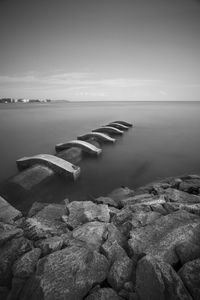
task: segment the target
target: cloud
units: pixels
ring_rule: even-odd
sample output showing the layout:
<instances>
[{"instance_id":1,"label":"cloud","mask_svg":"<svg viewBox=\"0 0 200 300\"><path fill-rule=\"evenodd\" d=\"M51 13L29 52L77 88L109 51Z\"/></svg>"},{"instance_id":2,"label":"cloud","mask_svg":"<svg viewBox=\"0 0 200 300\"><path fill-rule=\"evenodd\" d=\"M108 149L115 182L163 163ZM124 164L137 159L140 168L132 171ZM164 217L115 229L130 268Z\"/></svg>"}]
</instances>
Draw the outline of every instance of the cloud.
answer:
<instances>
[{"instance_id":1,"label":"cloud","mask_svg":"<svg viewBox=\"0 0 200 300\"><path fill-rule=\"evenodd\" d=\"M55 86L59 87L63 86L74 87L92 86L103 87L112 87L125 88L143 86L150 86L155 85L162 82L156 79L130 78L132 77L124 78L103 78L94 73L75 72L73 73L61 73L52 75L44 76L35 75L15 76L0 76L0 84L26 84L24 85L31 84L35 84L48 86Z\"/></svg>"}]
</instances>

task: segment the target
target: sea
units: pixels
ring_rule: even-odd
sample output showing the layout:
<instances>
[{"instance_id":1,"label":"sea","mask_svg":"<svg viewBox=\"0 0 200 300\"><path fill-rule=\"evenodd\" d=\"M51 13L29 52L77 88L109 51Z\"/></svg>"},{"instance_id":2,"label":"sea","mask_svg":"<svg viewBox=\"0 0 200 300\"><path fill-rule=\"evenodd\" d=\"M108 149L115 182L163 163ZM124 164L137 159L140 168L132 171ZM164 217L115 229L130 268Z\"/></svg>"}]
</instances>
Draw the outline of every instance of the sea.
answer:
<instances>
[{"instance_id":1,"label":"sea","mask_svg":"<svg viewBox=\"0 0 200 300\"><path fill-rule=\"evenodd\" d=\"M72 200L85 200L106 195L114 189L124 185L133 189L164 177L200 173L200 102L128 102L122 101L120 102L72 102L30 103L0 104L0 183L18 173L15 161L21 157L39 154L55 154L55 144L75 139L80 135L87 133L94 129L116 120L123 120L133 123L133 127L124 133L122 137L117 137L117 143L110 145L102 145L102 154L97 158L86 158L80 163L81 175L76 182L62 181L59 187L53 187L51 202L60 202L65 198ZM19 206L16 199L16 206Z\"/></svg>"}]
</instances>

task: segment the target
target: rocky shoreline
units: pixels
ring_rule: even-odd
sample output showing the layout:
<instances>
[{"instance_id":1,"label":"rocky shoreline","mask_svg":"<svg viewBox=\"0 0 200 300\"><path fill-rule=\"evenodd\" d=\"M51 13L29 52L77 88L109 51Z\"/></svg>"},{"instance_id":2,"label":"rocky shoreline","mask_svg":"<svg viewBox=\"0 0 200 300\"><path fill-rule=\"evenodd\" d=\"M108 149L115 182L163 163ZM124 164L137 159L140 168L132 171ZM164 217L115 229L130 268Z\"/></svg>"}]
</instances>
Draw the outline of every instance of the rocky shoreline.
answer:
<instances>
[{"instance_id":1,"label":"rocky shoreline","mask_svg":"<svg viewBox=\"0 0 200 300\"><path fill-rule=\"evenodd\" d=\"M34 203L26 216L10 205L7 201L0 197L0 300L14 300L37 300L41 299L50 300L56 299L77 300L81 299L92 300L122 299L145 300L160 300L165 299L196 300L200 298L200 175L190 175L164 179L158 182L152 183L133 191L125 186L115 190L105 197L100 197L91 201L76 201L70 202L66 198L62 204Z\"/></svg>"}]
</instances>

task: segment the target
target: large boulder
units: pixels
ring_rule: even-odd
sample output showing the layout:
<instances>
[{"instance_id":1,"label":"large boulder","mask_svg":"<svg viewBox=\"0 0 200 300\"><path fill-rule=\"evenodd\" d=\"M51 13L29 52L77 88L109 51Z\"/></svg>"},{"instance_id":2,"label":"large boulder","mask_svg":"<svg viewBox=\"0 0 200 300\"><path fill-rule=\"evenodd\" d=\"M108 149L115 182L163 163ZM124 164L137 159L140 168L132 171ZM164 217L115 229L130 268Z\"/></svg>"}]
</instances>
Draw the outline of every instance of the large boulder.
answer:
<instances>
[{"instance_id":1,"label":"large boulder","mask_svg":"<svg viewBox=\"0 0 200 300\"><path fill-rule=\"evenodd\" d=\"M200 258L200 242L199 240L199 244L193 243L195 242L191 242L183 241L185 242L180 242L175 248L176 253L179 258L182 265L189 261L199 258Z\"/></svg>"},{"instance_id":2,"label":"large boulder","mask_svg":"<svg viewBox=\"0 0 200 300\"><path fill-rule=\"evenodd\" d=\"M86 300L118 300L122 299L122 298L118 296L118 294L111 288L101 288L97 289L93 289L95 290L91 292L85 299Z\"/></svg>"},{"instance_id":3,"label":"large boulder","mask_svg":"<svg viewBox=\"0 0 200 300\"><path fill-rule=\"evenodd\" d=\"M199 194L200 186L200 177L198 175L194 175L191 177L189 177L185 179L185 180L180 183L179 188L180 190L190 193Z\"/></svg>"},{"instance_id":4,"label":"large boulder","mask_svg":"<svg viewBox=\"0 0 200 300\"><path fill-rule=\"evenodd\" d=\"M126 198L121 200L122 205L124 206L138 204L138 203L140 204L144 202L147 203L145 202L151 201L156 199L157 201L157 198L154 198L151 194L147 193L143 193L145 194L134 195L136 196L126 197Z\"/></svg>"},{"instance_id":5,"label":"large boulder","mask_svg":"<svg viewBox=\"0 0 200 300\"><path fill-rule=\"evenodd\" d=\"M105 240L107 236L107 234L106 236L108 224L100 222L95 221L93 222L89 222L73 230L72 234L73 238L84 242L88 245L88 247L95 249L99 249L99 248L103 243Z\"/></svg>"},{"instance_id":6,"label":"large boulder","mask_svg":"<svg viewBox=\"0 0 200 300\"><path fill-rule=\"evenodd\" d=\"M88 222L95 221L105 222L109 222L110 218L109 210L108 205L100 204L99 205L94 203L90 201L73 201L67 205L68 214L69 214L67 219L66 221L69 226L73 228L75 228L78 226Z\"/></svg>"},{"instance_id":7,"label":"large boulder","mask_svg":"<svg viewBox=\"0 0 200 300\"><path fill-rule=\"evenodd\" d=\"M138 263L136 273L136 290L139 296L139 300L192 300L192 299L180 278L170 265L162 261L158 260L151 256L144 256Z\"/></svg>"},{"instance_id":8,"label":"large boulder","mask_svg":"<svg viewBox=\"0 0 200 300\"><path fill-rule=\"evenodd\" d=\"M61 299L76 300L83 299L84 297L94 285L103 282L106 278L109 266L107 259L102 255L85 247L72 246L48 255L39 261L35 275L28 281L23 290L20 299L23 300L27 299L31 300L46 299Z\"/></svg>"},{"instance_id":9,"label":"large boulder","mask_svg":"<svg viewBox=\"0 0 200 300\"><path fill-rule=\"evenodd\" d=\"M114 261L123 259L127 255L125 251L117 242L118 241L111 241L107 240L101 247L101 252L105 255L111 265L112 263L113 265Z\"/></svg>"},{"instance_id":10,"label":"large boulder","mask_svg":"<svg viewBox=\"0 0 200 300\"><path fill-rule=\"evenodd\" d=\"M143 211L141 212L134 213L133 212L131 221L132 229L136 228L143 227L154 222L156 220L162 216L160 213L152 211L148 212L143 212Z\"/></svg>"},{"instance_id":11,"label":"large boulder","mask_svg":"<svg viewBox=\"0 0 200 300\"><path fill-rule=\"evenodd\" d=\"M0 247L8 241L15 237L19 237L23 235L23 230L19 228L15 228L17 227L10 224L7 224L0 222Z\"/></svg>"},{"instance_id":12,"label":"large boulder","mask_svg":"<svg viewBox=\"0 0 200 300\"><path fill-rule=\"evenodd\" d=\"M119 188L118 188L112 191L108 196L110 198L114 200L117 205L117 207L119 207L123 206L122 204L122 200L129 197L134 195L134 191L129 189L128 187L121 187Z\"/></svg>"},{"instance_id":13,"label":"large boulder","mask_svg":"<svg viewBox=\"0 0 200 300\"><path fill-rule=\"evenodd\" d=\"M100 204L104 204L114 207L116 207L117 209L118 205L113 199L109 197L105 197L101 196L102 197L99 197L95 199L94 200L95 203Z\"/></svg>"},{"instance_id":14,"label":"large boulder","mask_svg":"<svg viewBox=\"0 0 200 300\"><path fill-rule=\"evenodd\" d=\"M30 239L35 240L41 239L42 238L46 238L57 235L60 235L68 231L67 225L62 221L62 217L65 213L66 215L66 210L65 205L59 204L50 204L46 206L32 217L25 220L23 228L26 236Z\"/></svg>"},{"instance_id":15,"label":"large boulder","mask_svg":"<svg viewBox=\"0 0 200 300\"><path fill-rule=\"evenodd\" d=\"M14 277L25 278L29 277L34 273L36 265L38 261L41 254L41 250L38 248L34 248L34 249L26 253L17 259L14 263L12 267L12 272Z\"/></svg>"},{"instance_id":16,"label":"large boulder","mask_svg":"<svg viewBox=\"0 0 200 300\"><path fill-rule=\"evenodd\" d=\"M133 267L134 265L132 260L126 255L124 255L124 256L114 261L111 267L107 278L108 282L112 288L118 291L120 291L123 287L125 283L126 282L130 281L131 278L133 274Z\"/></svg>"},{"instance_id":17,"label":"large boulder","mask_svg":"<svg viewBox=\"0 0 200 300\"><path fill-rule=\"evenodd\" d=\"M13 222L21 217L22 217L22 213L16 209L11 205L4 199L0 196L0 222L9 223L15 223Z\"/></svg>"},{"instance_id":18,"label":"large boulder","mask_svg":"<svg viewBox=\"0 0 200 300\"><path fill-rule=\"evenodd\" d=\"M197 260L190 261L185 264L179 271L178 273L186 287L190 293L194 300L199 300L200 298L200 259L195 259Z\"/></svg>"},{"instance_id":19,"label":"large boulder","mask_svg":"<svg viewBox=\"0 0 200 300\"><path fill-rule=\"evenodd\" d=\"M32 243L28 240L23 237L18 237L20 238L15 238L8 242L0 248L0 285L6 285L10 284L10 282L12 275L12 266L15 260L17 260L20 256L29 251L32 249Z\"/></svg>"},{"instance_id":20,"label":"large boulder","mask_svg":"<svg viewBox=\"0 0 200 300\"><path fill-rule=\"evenodd\" d=\"M167 201L174 202L191 204L196 203L200 203L200 197L195 195L190 194L176 189L170 188L169 188L165 190L165 197Z\"/></svg>"},{"instance_id":21,"label":"large boulder","mask_svg":"<svg viewBox=\"0 0 200 300\"><path fill-rule=\"evenodd\" d=\"M154 256L159 257L170 264L176 264L179 260L175 250L176 245L182 241L191 241L196 238L196 234L195 227L199 231L200 218L196 216L185 211L179 211L168 215L162 216L147 226L132 230L130 234L131 238L129 242L130 247L134 254L145 253Z\"/></svg>"},{"instance_id":22,"label":"large boulder","mask_svg":"<svg viewBox=\"0 0 200 300\"><path fill-rule=\"evenodd\" d=\"M63 237L62 235L60 236L55 236L45 239L40 240L35 242L35 246L36 246L41 249L42 255L44 256L56 251L60 250L63 244ZM69 237L68 235L67 237Z\"/></svg>"}]
</instances>

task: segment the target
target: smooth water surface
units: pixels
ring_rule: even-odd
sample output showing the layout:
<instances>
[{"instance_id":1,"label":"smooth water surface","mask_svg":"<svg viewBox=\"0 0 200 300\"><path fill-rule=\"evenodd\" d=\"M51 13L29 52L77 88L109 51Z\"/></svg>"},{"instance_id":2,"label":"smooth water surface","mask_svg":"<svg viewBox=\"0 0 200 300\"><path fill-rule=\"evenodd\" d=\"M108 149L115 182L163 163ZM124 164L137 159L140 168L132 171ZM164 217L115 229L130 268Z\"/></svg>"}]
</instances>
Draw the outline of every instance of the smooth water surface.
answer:
<instances>
[{"instance_id":1,"label":"smooth water surface","mask_svg":"<svg viewBox=\"0 0 200 300\"><path fill-rule=\"evenodd\" d=\"M125 120L133 123L134 127L124 133L123 137L117 137L117 143L113 145L104 145L102 155L96 159L85 159L81 164L81 177L73 184L66 182L62 192L57 191L57 196L55 200L59 201L64 197L84 199L90 196L104 195L113 189L122 185L134 188L159 178L189 173L200 173L200 103L195 102L97 102L73 103L25 104L0 104L0 138L1 142L0 153L0 181L14 175L17 171L15 162L17 158L43 153L54 154L55 144L73 139L98 127L114 120Z\"/></svg>"}]
</instances>

